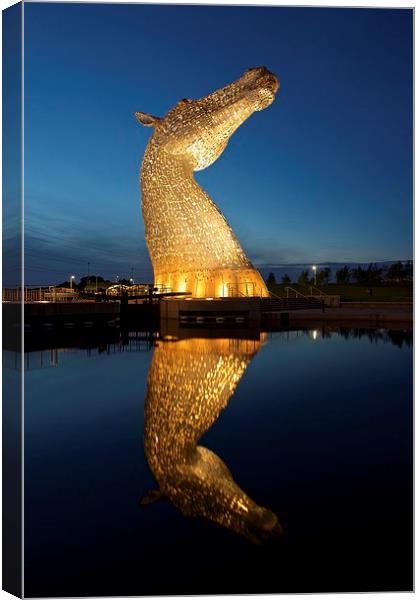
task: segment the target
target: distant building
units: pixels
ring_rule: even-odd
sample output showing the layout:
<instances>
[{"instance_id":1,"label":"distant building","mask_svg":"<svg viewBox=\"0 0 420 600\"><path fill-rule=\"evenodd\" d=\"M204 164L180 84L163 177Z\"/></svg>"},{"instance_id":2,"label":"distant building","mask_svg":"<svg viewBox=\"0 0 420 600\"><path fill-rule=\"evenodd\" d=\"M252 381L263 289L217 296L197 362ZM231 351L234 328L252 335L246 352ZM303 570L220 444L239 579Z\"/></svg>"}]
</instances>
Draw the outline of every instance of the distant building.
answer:
<instances>
[{"instance_id":1,"label":"distant building","mask_svg":"<svg viewBox=\"0 0 420 600\"><path fill-rule=\"evenodd\" d=\"M127 292L128 296L134 296L148 294L150 286L149 284L135 284L129 285L111 283L108 287L106 291L107 295L112 295L119 296L123 292Z\"/></svg>"},{"instance_id":2,"label":"distant building","mask_svg":"<svg viewBox=\"0 0 420 600\"><path fill-rule=\"evenodd\" d=\"M58 287L54 287L50 286L47 290L43 290L43 299L46 301L58 302L59 301L73 300L78 298L79 294L78 290L73 288Z\"/></svg>"}]
</instances>

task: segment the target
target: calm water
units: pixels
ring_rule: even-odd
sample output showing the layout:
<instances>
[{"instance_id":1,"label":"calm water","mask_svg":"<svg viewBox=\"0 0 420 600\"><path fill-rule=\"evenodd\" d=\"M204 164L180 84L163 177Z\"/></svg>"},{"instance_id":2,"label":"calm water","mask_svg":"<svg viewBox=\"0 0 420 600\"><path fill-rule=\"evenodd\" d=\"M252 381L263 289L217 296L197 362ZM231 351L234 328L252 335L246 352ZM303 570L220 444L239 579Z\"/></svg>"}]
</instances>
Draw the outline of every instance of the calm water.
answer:
<instances>
[{"instance_id":1,"label":"calm water","mask_svg":"<svg viewBox=\"0 0 420 600\"><path fill-rule=\"evenodd\" d=\"M127 345L102 343L99 348L67 348L30 352L27 356L25 415L25 596L111 595L402 590L412 590L412 332L344 329L337 331L295 331L266 334L237 333L235 338L213 332L211 339L196 330L183 339L159 340L153 348L143 340L131 339Z\"/></svg>"}]
</instances>

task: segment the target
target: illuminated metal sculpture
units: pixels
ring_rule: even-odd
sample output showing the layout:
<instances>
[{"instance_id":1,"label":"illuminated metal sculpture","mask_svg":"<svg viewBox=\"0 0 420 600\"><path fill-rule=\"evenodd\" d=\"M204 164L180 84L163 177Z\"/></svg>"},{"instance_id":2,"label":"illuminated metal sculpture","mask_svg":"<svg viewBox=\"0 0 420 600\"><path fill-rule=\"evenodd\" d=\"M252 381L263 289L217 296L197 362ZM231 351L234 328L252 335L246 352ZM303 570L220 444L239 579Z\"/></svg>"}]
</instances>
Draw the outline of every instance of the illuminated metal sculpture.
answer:
<instances>
[{"instance_id":1,"label":"illuminated metal sculpture","mask_svg":"<svg viewBox=\"0 0 420 600\"><path fill-rule=\"evenodd\" d=\"M141 170L142 207L146 239L154 271L155 286L178 292L189 292L195 297L256 296L268 296L268 291L261 276L248 259L223 215L212 200L194 179L193 172L204 169L214 162L223 152L230 137L241 124L256 111L262 110L272 103L279 85L277 78L264 67L251 68L237 81L199 100L181 100L163 119L141 112L135 113L139 122L155 129L146 149Z\"/></svg>"},{"instance_id":2,"label":"illuminated metal sculpture","mask_svg":"<svg viewBox=\"0 0 420 600\"><path fill-rule=\"evenodd\" d=\"M204 517L245 536L251 541L258 543L280 534L282 530L276 515L271 511L256 504L234 481L227 467L217 455L207 448L197 445L198 441L218 418L221 411L226 407L249 363L260 347L263 338L256 340L232 339L190 339L171 342L158 342L153 355L148 377L148 386L145 407L144 441L146 456L151 470L160 488L144 496L141 503L148 504L162 497L167 497L184 515Z\"/></svg>"}]
</instances>

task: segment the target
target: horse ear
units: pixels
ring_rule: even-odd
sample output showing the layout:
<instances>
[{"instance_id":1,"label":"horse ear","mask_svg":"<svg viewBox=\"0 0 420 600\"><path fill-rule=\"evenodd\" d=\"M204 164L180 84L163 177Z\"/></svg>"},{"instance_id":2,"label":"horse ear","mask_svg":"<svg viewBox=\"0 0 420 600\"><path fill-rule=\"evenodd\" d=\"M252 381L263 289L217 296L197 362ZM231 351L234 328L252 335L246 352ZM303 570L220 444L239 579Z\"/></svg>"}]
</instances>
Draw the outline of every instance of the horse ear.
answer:
<instances>
[{"instance_id":1,"label":"horse ear","mask_svg":"<svg viewBox=\"0 0 420 600\"><path fill-rule=\"evenodd\" d=\"M138 121L143 125L149 127L154 127L161 119L158 117L151 115L147 113L139 112L134 112L135 116Z\"/></svg>"},{"instance_id":2,"label":"horse ear","mask_svg":"<svg viewBox=\"0 0 420 600\"><path fill-rule=\"evenodd\" d=\"M156 502L165 499L165 497L162 492L158 489L154 489L152 490L148 490L139 500L139 504L140 506L144 506L155 503Z\"/></svg>"}]
</instances>

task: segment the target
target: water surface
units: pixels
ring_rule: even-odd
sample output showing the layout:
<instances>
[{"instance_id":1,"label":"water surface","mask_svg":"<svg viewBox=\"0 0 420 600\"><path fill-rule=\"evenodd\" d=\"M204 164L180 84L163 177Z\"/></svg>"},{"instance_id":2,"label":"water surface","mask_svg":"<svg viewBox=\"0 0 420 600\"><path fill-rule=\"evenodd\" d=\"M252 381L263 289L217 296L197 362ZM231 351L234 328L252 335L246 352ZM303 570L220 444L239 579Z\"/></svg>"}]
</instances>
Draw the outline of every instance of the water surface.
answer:
<instances>
[{"instance_id":1,"label":"water surface","mask_svg":"<svg viewBox=\"0 0 420 600\"><path fill-rule=\"evenodd\" d=\"M26 357L25 420L25 596L116 595L410 590L412 585L412 332L380 330L327 329L270 333L185 331L153 342L130 338L127 343L101 343L99 347L68 347L29 352ZM13 354L7 360L13 369Z\"/></svg>"}]
</instances>

